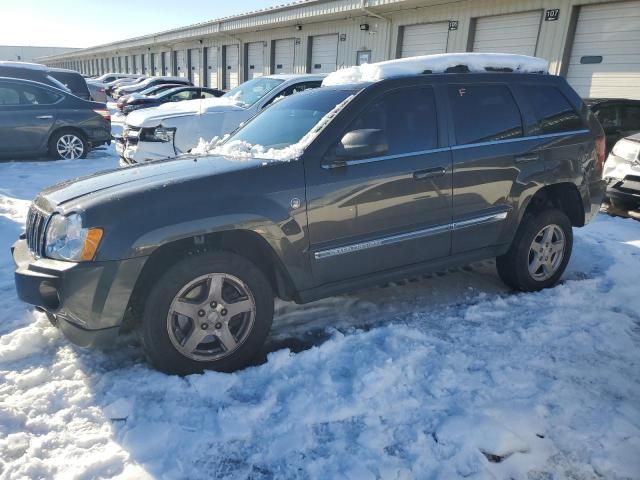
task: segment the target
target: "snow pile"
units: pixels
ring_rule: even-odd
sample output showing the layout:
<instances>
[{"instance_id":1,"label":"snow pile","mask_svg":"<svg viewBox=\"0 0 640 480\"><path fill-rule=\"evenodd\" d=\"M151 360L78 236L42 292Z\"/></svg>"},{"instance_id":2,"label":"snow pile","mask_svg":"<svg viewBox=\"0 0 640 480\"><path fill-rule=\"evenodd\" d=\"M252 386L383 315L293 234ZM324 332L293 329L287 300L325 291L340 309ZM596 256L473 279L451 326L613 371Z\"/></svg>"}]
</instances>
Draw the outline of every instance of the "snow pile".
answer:
<instances>
[{"instance_id":1,"label":"snow pile","mask_svg":"<svg viewBox=\"0 0 640 480\"><path fill-rule=\"evenodd\" d=\"M304 135L298 142L282 149L266 148L261 145L253 145L245 141L238 140L228 141L229 135L226 135L221 139L215 136L209 143L200 137L198 145L189 152L190 154L201 155L220 155L232 158L241 159L246 159L255 158L279 161L290 161L299 158L303 153L306 148L339 112L352 100L354 96L350 95L321 118L311 130Z\"/></svg>"},{"instance_id":2,"label":"snow pile","mask_svg":"<svg viewBox=\"0 0 640 480\"><path fill-rule=\"evenodd\" d=\"M491 53L447 53L430 55L411 57L355 66L338 70L329 74L323 81L322 85L326 86L366 82L373 82L389 78L421 74L426 72L441 73L448 69L460 66L465 66L472 72L484 72L488 70L509 70L520 73L539 73L548 71L548 62L542 58L513 54Z\"/></svg>"},{"instance_id":3,"label":"snow pile","mask_svg":"<svg viewBox=\"0 0 640 480\"><path fill-rule=\"evenodd\" d=\"M640 470L640 303L637 283L640 266L640 222L599 216L589 227L575 230L575 247L567 273L559 287L532 294L511 293L498 281L492 261L300 306L278 301L266 362L233 374L209 373L182 378L160 374L148 368L134 337L123 337L113 350L103 351L74 348L43 315L16 299L9 247L21 231L29 201L47 184L118 165L116 154L93 151L85 161L0 162L0 301L3 308L0 326L0 478L236 479L240 478L371 479L458 478L481 479L636 479Z\"/></svg>"}]
</instances>

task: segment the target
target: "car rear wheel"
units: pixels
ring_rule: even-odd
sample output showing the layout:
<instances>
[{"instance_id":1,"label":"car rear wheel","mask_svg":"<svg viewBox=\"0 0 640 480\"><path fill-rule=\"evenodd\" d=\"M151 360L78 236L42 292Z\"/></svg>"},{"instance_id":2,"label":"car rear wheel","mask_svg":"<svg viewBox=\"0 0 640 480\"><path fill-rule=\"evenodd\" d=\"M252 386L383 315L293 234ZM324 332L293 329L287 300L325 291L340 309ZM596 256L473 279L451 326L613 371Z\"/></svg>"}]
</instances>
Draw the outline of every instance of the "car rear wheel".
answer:
<instances>
[{"instance_id":1,"label":"car rear wheel","mask_svg":"<svg viewBox=\"0 0 640 480\"><path fill-rule=\"evenodd\" d=\"M556 284L564 272L572 253L573 235L572 228L569 218L562 212L555 209L551 209L538 212L525 214L512 243L507 253L497 258L496 263L499 276L506 284L515 289L523 291L535 291L550 287Z\"/></svg>"},{"instance_id":2,"label":"car rear wheel","mask_svg":"<svg viewBox=\"0 0 640 480\"><path fill-rule=\"evenodd\" d=\"M89 151L89 145L84 136L76 131L68 130L64 130L53 135L49 143L49 152L52 157L56 159L72 160L86 157Z\"/></svg>"},{"instance_id":3,"label":"car rear wheel","mask_svg":"<svg viewBox=\"0 0 640 480\"><path fill-rule=\"evenodd\" d=\"M188 374L210 369L221 371L233 371L247 366L263 345L271 326L273 315L273 295L271 287L261 270L244 258L232 253L219 252L188 257L172 267L157 281L146 301L141 328L141 334L145 352L152 365L163 372L174 374Z\"/></svg>"}]
</instances>

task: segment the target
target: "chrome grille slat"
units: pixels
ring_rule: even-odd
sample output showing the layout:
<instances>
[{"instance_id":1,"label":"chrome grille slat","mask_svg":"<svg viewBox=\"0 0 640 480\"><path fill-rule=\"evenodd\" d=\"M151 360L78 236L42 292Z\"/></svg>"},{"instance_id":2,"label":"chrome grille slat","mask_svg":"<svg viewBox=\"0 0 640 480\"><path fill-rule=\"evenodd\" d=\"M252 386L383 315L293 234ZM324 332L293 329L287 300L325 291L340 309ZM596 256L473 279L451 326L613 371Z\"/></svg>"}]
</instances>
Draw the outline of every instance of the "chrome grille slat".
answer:
<instances>
[{"instance_id":1,"label":"chrome grille slat","mask_svg":"<svg viewBox=\"0 0 640 480\"><path fill-rule=\"evenodd\" d=\"M35 256L39 257L44 256L44 249L46 226L48 216L32 205L27 215L26 230L26 237L28 248Z\"/></svg>"}]
</instances>

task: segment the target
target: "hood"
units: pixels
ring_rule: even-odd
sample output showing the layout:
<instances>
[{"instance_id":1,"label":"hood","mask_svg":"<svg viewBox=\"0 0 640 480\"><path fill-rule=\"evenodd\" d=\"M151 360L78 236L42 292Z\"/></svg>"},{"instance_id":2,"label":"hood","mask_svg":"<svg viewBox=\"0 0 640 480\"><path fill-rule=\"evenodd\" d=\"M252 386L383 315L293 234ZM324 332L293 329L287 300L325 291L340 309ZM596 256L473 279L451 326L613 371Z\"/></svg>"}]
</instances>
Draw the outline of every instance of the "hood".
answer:
<instances>
[{"instance_id":1,"label":"hood","mask_svg":"<svg viewBox=\"0 0 640 480\"><path fill-rule=\"evenodd\" d=\"M38 203L50 210L56 206L71 207L70 202L104 196L118 197L136 192L156 188L166 188L172 185L218 175L239 170L259 167L264 164L264 160L255 159L241 160L220 156L200 156L187 155L168 160L154 162L113 170L96 173L90 176L71 179L44 189L38 197Z\"/></svg>"},{"instance_id":2,"label":"hood","mask_svg":"<svg viewBox=\"0 0 640 480\"><path fill-rule=\"evenodd\" d=\"M127 125L135 127L153 127L158 126L165 118L206 113L240 111L244 110L243 104L228 97L216 97L218 98L199 99L165 103L160 106L133 112L127 117Z\"/></svg>"}]
</instances>

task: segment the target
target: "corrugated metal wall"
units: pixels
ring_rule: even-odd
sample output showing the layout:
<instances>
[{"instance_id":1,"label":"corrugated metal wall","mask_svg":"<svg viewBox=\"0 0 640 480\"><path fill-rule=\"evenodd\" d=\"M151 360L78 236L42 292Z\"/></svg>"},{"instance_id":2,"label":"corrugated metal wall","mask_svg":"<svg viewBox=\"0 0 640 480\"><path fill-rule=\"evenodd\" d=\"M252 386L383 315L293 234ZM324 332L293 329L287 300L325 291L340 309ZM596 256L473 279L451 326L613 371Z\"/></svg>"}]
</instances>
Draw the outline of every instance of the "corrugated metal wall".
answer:
<instances>
[{"instance_id":1,"label":"corrugated metal wall","mask_svg":"<svg viewBox=\"0 0 640 480\"><path fill-rule=\"evenodd\" d=\"M358 51L370 51L373 62L400 56L399 41L405 28L411 25L442 22L458 22L448 33L447 52L463 52L473 49L474 27L478 18L521 12L540 11L543 16L547 9L561 9L556 21L541 21L535 54L549 60L551 73L560 73L572 39L572 27L579 4L610 3L602 0L468 0L439 4L434 0L368 0L365 4L369 10L384 18L373 17L362 10L362 0L336 0L324 2L312 2L217 22L212 22L141 38L58 56L48 64L58 64L72 60L80 60L82 72L96 73L100 63L85 61L116 56L129 56L129 65L132 69L132 57L136 55L140 66L140 56L154 51L158 60L163 51L180 51L180 58L192 49L199 49L199 77L208 83L213 79L218 84L213 87L222 87L225 76L223 70L222 45L239 44L240 79L247 78L245 44L263 41L264 51L263 75L272 73L273 48L276 40L293 38L295 51L294 71L299 74L309 71L310 51L310 38L330 34L339 35L336 63L338 68L355 65ZM216 75L211 75L205 57L207 51L216 58ZM149 66L148 55L144 65Z\"/></svg>"}]
</instances>

